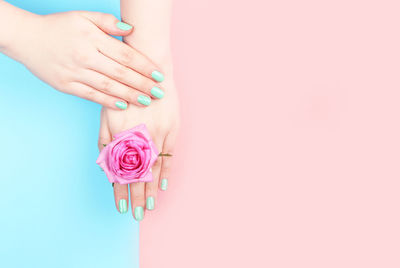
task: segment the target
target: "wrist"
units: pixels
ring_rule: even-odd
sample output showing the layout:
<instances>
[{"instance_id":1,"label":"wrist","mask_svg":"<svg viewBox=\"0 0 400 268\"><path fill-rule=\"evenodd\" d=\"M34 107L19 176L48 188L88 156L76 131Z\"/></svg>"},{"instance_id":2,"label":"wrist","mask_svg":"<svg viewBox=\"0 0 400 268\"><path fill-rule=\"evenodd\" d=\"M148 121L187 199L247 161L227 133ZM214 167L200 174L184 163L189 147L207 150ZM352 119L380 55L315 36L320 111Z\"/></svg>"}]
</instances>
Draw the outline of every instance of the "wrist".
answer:
<instances>
[{"instance_id":1,"label":"wrist","mask_svg":"<svg viewBox=\"0 0 400 268\"><path fill-rule=\"evenodd\" d=\"M171 0L154 0L150 1L132 0L121 0L121 15L122 21L134 26L134 32L124 38L125 42L145 55L161 68L161 71L168 75L172 73L172 59L170 45L170 26L172 2Z\"/></svg>"},{"instance_id":2,"label":"wrist","mask_svg":"<svg viewBox=\"0 0 400 268\"><path fill-rule=\"evenodd\" d=\"M16 59L18 52L19 48L28 45L24 41L26 36L33 35L30 28L34 25L33 20L41 16L26 11L13 6L3 1L0 1L0 25L4 25L0 27L0 52L5 54L15 59Z\"/></svg>"}]
</instances>

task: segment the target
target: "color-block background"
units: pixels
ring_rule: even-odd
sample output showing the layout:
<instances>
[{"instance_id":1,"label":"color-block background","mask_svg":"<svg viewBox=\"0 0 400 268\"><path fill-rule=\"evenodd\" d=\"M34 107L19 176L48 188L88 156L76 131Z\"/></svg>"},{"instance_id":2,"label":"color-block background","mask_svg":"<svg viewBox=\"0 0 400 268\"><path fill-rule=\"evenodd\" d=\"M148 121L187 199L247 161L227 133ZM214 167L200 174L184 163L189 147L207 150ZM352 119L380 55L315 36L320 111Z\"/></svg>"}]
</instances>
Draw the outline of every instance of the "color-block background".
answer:
<instances>
[{"instance_id":1,"label":"color-block background","mask_svg":"<svg viewBox=\"0 0 400 268\"><path fill-rule=\"evenodd\" d=\"M215 267L310 268L400 267L399 195L400 161L400 51L398 1L315 0L245 1L209 0L197 1L177 0L174 12L174 50L177 82L182 94L183 126L175 178L171 178L170 189L153 217L147 217L141 225L141 263L144 268L174 267L185 268Z\"/></svg>"},{"instance_id":2,"label":"color-block background","mask_svg":"<svg viewBox=\"0 0 400 268\"><path fill-rule=\"evenodd\" d=\"M115 209L111 185L95 163L98 154L97 139L100 106L78 98L62 94L51 89L31 74L21 65L0 54L0 136L1 144L0 163L1 170L0 181L0 267L24 268L29 267L58 267L62 268L105 267L138 267L138 240L139 236L138 227L129 213L120 216ZM31 1L13 0L9 2L22 8L41 14L78 9L93 10L119 14L119 0L85 1L61 1L39 0Z\"/></svg>"},{"instance_id":3,"label":"color-block background","mask_svg":"<svg viewBox=\"0 0 400 268\"><path fill-rule=\"evenodd\" d=\"M183 125L176 155L177 164L167 192L162 194L156 211L147 215L141 226L140 243L142 268L185 267L308 267L400 267L399 197L400 129L399 30L398 1L334 1L274 1L252 0L245 1L209 0L197 1L175 0L173 23L173 43L177 84L181 90ZM52 91L31 76L19 65L0 57L0 113L2 149L1 160L2 173L0 183L1 235L0 254L7 267L93 267L131 267L137 264L137 226L129 216L121 217L115 213L110 188L95 165L98 106ZM118 13L118 1L37 1L11 1L25 8L43 13L73 9L84 9ZM48 139L50 145L43 148L40 142Z\"/></svg>"}]
</instances>

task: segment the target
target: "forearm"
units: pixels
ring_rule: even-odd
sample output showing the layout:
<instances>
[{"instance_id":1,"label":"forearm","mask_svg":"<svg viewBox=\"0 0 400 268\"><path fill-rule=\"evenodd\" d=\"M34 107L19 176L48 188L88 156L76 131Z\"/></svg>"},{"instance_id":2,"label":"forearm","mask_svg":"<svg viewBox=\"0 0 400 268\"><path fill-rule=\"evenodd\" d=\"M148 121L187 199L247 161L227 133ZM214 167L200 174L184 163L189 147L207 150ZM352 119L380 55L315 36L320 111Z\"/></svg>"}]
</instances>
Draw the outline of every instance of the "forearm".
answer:
<instances>
[{"instance_id":1,"label":"forearm","mask_svg":"<svg viewBox=\"0 0 400 268\"><path fill-rule=\"evenodd\" d=\"M16 7L4 1L0 0L0 52L7 54L11 53L12 47L16 45L18 38L18 36L27 34L24 30L23 32L25 22L30 18L37 16L37 15L26 11Z\"/></svg>"},{"instance_id":2,"label":"forearm","mask_svg":"<svg viewBox=\"0 0 400 268\"><path fill-rule=\"evenodd\" d=\"M150 1L146 0L121 0L121 14L122 20L134 26L134 32L130 35L124 38L124 41L137 49L146 55L162 68L162 71L167 75L172 75L172 65L170 43L170 20L171 16L172 0L154 0Z\"/></svg>"}]
</instances>

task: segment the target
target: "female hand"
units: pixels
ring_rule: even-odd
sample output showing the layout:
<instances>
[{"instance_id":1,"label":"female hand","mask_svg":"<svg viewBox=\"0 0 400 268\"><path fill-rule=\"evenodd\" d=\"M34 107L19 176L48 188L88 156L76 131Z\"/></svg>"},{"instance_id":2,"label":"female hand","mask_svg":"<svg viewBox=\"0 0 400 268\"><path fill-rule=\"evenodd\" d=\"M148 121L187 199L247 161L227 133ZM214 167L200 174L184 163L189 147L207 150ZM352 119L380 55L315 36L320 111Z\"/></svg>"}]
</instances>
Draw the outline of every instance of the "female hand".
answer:
<instances>
[{"instance_id":1,"label":"female hand","mask_svg":"<svg viewBox=\"0 0 400 268\"><path fill-rule=\"evenodd\" d=\"M145 183L141 182L129 184L129 190L127 184L124 185L116 183L114 185L114 196L117 209L120 213L126 213L128 210L128 201L130 196L133 216L138 221L142 220L144 216L144 209L153 210L155 207L155 202L158 188L166 191L168 182L170 168L174 153L174 147L179 127L179 106L177 92L173 82L167 79L164 85L168 92L162 102L156 102L146 110L131 106L126 111L114 111L103 107L101 114L101 123L98 144L100 150L104 149L104 144L109 144L112 140L113 135L143 123L146 125L159 152L172 155L172 157L166 156L160 157L152 167L153 181Z\"/></svg>"},{"instance_id":2,"label":"female hand","mask_svg":"<svg viewBox=\"0 0 400 268\"><path fill-rule=\"evenodd\" d=\"M142 106L148 106L152 98L162 98L164 93L156 82L161 82L164 78L158 67L145 56L133 48L108 35L125 36L132 32L132 27L127 24L120 22L112 15L94 12L77 11L40 16L23 11L24 14L16 18L12 26L13 29L8 36L6 44L0 42L0 48L6 54L22 63L34 74L57 90L96 102L111 109L127 109L127 102ZM6 3L0 1L0 16L6 7L17 9Z\"/></svg>"},{"instance_id":3,"label":"female hand","mask_svg":"<svg viewBox=\"0 0 400 268\"><path fill-rule=\"evenodd\" d=\"M129 129L142 123L146 125L159 152L174 155L174 148L179 126L179 107L178 94L173 79L172 55L169 43L170 37L170 17L172 5L172 1L166 0L143 1L139 0L121 0L121 15L125 21L135 22L135 34L123 38L128 45L138 48L149 56L162 67L165 75L165 80L162 84L167 91L162 101L154 102L148 109L140 109L131 105L126 111L113 111L107 108L102 109L101 123L99 139L99 149L103 150L103 144L108 144L116 133ZM115 204L120 213L128 212L128 201L130 196L133 215L137 221L143 220L145 208L152 211L155 207L158 188L165 191L170 177L170 168L174 157L163 156L158 158L157 162L152 166L153 181L146 183L133 183L129 185L114 184L114 192Z\"/></svg>"}]
</instances>

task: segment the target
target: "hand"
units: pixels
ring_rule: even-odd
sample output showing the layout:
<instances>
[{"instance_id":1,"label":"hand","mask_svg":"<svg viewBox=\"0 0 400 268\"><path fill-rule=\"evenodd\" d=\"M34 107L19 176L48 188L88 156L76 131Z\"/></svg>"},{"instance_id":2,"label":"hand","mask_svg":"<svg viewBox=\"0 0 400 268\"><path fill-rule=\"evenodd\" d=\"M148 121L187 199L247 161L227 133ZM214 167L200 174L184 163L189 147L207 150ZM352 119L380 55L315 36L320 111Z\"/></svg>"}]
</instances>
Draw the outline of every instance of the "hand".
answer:
<instances>
[{"instance_id":1,"label":"hand","mask_svg":"<svg viewBox=\"0 0 400 268\"><path fill-rule=\"evenodd\" d=\"M139 221L143 219L144 215L144 209L153 211L158 188L162 190L166 190L169 177L169 172L174 153L174 147L178 132L179 126L179 103L176 89L173 82L167 80L163 83L167 93L162 101L155 102L149 107L145 109L140 109L131 105L126 111L115 111L105 108L102 109L101 116L101 123L98 144L100 151L104 147L103 144L111 143L113 135L133 127L142 123L146 125L159 151L165 154L171 154L172 157L165 156L159 158L152 168L153 176L153 181L146 183L132 183L128 189L128 185L114 184L114 196L117 209L120 213L125 213L128 209L129 191L130 193L132 210L134 218Z\"/></svg>"},{"instance_id":2,"label":"hand","mask_svg":"<svg viewBox=\"0 0 400 268\"><path fill-rule=\"evenodd\" d=\"M4 49L5 53L22 63L34 74L57 90L96 102L111 109L126 109L129 103L141 106L148 106L152 98L162 98L164 93L155 81L162 82L163 76L158 67L140 52L109 35L126 36L132 32L132 27L119 21L113 15L94 12L75 11L41 16L31 14L22 18L18 23L18 28L14 30L23 34L14 36L12 44Z\"/></svg>"}]
</instances>

